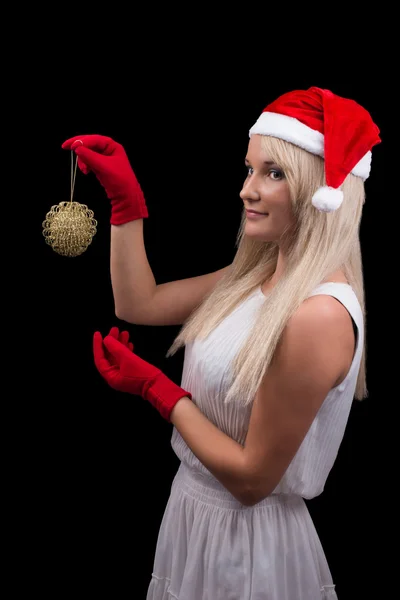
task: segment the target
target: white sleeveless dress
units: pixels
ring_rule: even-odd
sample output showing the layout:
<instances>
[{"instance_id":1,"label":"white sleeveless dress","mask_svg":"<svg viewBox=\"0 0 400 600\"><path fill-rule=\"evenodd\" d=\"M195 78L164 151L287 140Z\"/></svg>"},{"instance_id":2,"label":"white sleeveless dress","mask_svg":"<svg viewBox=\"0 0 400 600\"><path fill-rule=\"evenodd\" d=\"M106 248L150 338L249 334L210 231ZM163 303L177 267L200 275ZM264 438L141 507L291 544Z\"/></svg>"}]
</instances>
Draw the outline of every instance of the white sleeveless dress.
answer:
<instances>
[{"instance_id":1,"label":"white sleeveless dress","mask_svg":"<svg viewBox=\"0 0 400 600\"><path fill-rule=\"evenodd\" d=\"M347 309L357 329L356 351L349 371L344 381L329 392L297 453L273 493L253 507L245 506L235 499L195 456L174 427L171 444L181 463L174 480L160 528L147 600L336 600L337 596L323 549L304 500L321 494L342 440L352 404L363 349L364 333L361 307L353 290L347 283L325 283L317 287L311 295L326 294L337 298ZM248 334L260 305L265 299L260 287L243 302L205 339L186 345L181 386L191 391L195 403L211 422L240 444L244 445L251 412L251 404L244 408L235 403L225 405L215 400L229 388L231 361Z\"/></svg>"}]
</instances>

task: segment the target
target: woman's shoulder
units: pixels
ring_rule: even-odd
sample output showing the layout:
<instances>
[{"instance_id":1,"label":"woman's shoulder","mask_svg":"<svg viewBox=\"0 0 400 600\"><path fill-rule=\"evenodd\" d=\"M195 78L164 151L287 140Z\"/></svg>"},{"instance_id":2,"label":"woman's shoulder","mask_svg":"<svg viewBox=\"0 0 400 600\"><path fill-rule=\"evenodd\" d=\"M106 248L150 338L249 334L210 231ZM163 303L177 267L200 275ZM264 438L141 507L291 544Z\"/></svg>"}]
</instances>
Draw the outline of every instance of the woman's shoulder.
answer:
<instances>
[{"instance_id":1,"label":"woman's shoulder","mask_svg":"<svg viewBox=\"0 0 400 600\"><path fill-rule=\"evenodd\" d=\"M343 290L352 290L348 280L343 270L340 269L331 273L325 277L313 292L301 305L295 315L299 322L303 322L304 326L312 328L322 332L337 331L338 335L342 334L343 336L347 333L353 334L353 329L352 320L347 308L341 301L338 301L338 296L342 295Z\"/></svg>"},{"instance_id":2,"label":"woman's shoulder","mask_svg":"<svg viewBox=\"0 0 400 600\"><path fill-rule=\"evenodd\" d=\"M287 324L285 337L290 341L291 345L297 345L311 354L315 357L319 357L318 363L322 368L325 362L330 362L330 368L337 372L339 383L342 377L343 373L347 373L354 356L355 346L355 339L352 318L345 306L334 297L327 294L317 294L306 299L295 312Z\"/></svg>"},{"instance_id":3,"label":"woman's shoulder","mask_svg":"<svg viewBox=\"0 0 400 600\"><path fill-rule=\"evenodd\" d=\"M351 326L351 318L347 309L342 302L339 302L335 296L324 293L319 294L317 289L315 294L310 296L304 300L292 317L303 327L319 330L320 327L324 330L346 327L349 323Z\"/></svg>"},{"instance_id":4,"label":"woman's shoulder","mask_svg":"<svg viewBox=\"0 0 400 600\"><path fill-rule=\"evenodd\" d=\"M295 322L298 327L311 331L320 332L338 331L337 332L348 330L349 325L352 332L352 326L351 317L346 307L342 302L338 301L336 290L352 289L343 271L339 270L332 273L328 276L317 286L309 297L304 300L291 319L291 323Z\"/></svg>"}]
</instances>

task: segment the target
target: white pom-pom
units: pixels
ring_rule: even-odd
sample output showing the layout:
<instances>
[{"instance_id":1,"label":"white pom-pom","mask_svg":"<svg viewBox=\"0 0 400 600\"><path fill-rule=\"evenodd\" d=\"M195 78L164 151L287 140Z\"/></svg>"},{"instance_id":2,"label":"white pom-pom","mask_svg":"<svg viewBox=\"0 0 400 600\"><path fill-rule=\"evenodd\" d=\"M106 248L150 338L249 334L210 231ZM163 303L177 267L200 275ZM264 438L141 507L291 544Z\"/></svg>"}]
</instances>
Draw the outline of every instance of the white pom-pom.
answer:
<instances>
[{"instance_id":1,"label":"white pom-pom","mask_svg":"<svg viewBox=\"0 0 400 600\"><path fill-rule=\"evenodd\" d=\"M312 198L312 203L319 211L326 212L330 212L334 211L338 209L342 203L343 199L343 193L341 190L333 188L329 186L323 186L318 189L315 193Z\"/></svg>"}]
</instances>

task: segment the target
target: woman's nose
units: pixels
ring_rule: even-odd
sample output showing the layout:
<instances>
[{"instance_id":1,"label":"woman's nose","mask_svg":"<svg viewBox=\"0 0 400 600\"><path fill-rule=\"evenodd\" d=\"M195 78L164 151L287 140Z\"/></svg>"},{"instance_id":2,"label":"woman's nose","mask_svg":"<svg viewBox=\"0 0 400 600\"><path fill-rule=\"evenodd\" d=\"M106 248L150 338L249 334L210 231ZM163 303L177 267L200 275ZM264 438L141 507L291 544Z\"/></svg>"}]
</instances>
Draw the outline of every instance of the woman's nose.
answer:
<instances>
[{"instance_id":1,"label":"woman's nose","mask_svg":"<svg viewBox=\"0 0 400 600\"><path fill-rule=\"evenodd\" d=\"M242 189L239 194L242 200L258 200L259 198L259 194L257 190L257 187L253 178L248 178L243 185Z\"/></svg>"}]
</instances>

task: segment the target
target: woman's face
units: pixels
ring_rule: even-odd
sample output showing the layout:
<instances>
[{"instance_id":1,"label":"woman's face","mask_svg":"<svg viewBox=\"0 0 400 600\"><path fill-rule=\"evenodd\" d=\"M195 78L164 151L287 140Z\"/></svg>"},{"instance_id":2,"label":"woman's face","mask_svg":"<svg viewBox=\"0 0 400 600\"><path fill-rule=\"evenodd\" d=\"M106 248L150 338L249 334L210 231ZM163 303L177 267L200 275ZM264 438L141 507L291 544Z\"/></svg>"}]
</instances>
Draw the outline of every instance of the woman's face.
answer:
<instances>
[{"instance_id":1,"label":"woman's face","mask_svg":"<svg viewBox=\"0 0 400 600\"><path fill-rule=\"evenodd\" d=\"M246 211L245 235L255 238L261 241L279 243L282 236L294 223L294 217L290 197L289 187L284 172L277 164L273 163L262 147L260 135L253 135L250 139L245 163L248 171L240 196L243 201ZM262 214L255 214L250 211L255 211Z\"/></svg>"}]
</instances>

